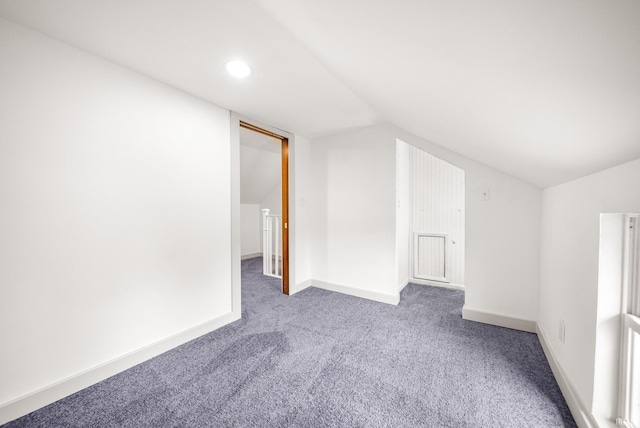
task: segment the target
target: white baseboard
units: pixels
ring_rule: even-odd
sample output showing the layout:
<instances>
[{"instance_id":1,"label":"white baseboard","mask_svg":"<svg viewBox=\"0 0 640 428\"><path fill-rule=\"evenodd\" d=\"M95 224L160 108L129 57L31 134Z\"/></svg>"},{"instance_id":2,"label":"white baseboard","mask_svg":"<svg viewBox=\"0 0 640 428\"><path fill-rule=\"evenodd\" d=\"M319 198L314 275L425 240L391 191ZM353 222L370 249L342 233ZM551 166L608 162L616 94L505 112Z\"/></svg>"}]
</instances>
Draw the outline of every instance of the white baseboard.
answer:
<instances>
[{"instance_id":1,"label":"white baseboard","mask_svg":"<svg viewBox=\"0 0 640 428\"><path fill-rule=\"evenodd\" d=\"M540 325L536 323L536 331L542 347L556 380L578 427L583 428L597 428L599 425L592 414L584 404L569 381L565 373L559 364L555 356L548 343L547 337Z\"/></svg>"},{"instance_id":2,"label":"white baseboard","mask_svg":"<svg viewBox=\"0 0 640 428\"><path fill-rule=\"evenodd\" d=\"M244 260L263 256L263 253L261 252L256 252L258 253L253 253L242 255L241 256L241 260Z\"/></svg>"},{"instance_id":3,"label":"white baseboard","mask_svg":"<svg viewBox=\"0 0 640 428\"><path fill-rule=\"evenodd\" d=\"M411 277L409 282L424 285L439 287L460 290L465 290L465 286L461 284L441 282L435 281L424 280Z\"/></svg>"},{"instance_id":4,"label":"white baseboard","mask_svg":"<svg viewBox=\"0 0 640 428\"><path fill-rule=\"evenodd\" d=\"M121 372L158 355L239 319L241 314L231 312L141 348L97 366L13 400L0 405L0 425L4 424L52 403Z\"/></svg>"},{"instance_id":5,"label":"white baseboard","mask_svg":"<svg viewBox=\"0 0 640 428\"><path fill-rule=\"evenodd\" d=\"M408 280L406 280L399 288L398 292L400 292L411 282Z\"/></svg>"},{"instance_id":6,"label":"white baseboard","mask_svg":"<svg viewBox=\"0 0 640 428\"><path fill-rule=\"evenodd\" d=\"M311 286L312 284L311 280L310 279L300 283L290 286L289 294L292 295L297 293Z\"/></svg>"},{"instance_id":7,"label":"white baseboard","mask_svg":"<svg viewBox=\"0 0 640 428\"><path fill-rule=\"evenodd\" d=\"M463 319L498 326L519 330L527 332L536 333L536 322L534 321L507 316L503 315L469 308L465 305L462 309L462 315Z\"/></svg>"},{"instance_id":8,"label":"white baseboard","mask_svg":"<svg viewBox=\"0 0 640 428\"><path fill-rule=\"evenodd\" d=\"M400 298L398 293L394 294L390 294L371 291L353 287L344 285L339 285L317 280L311 280L311 285L314 287L358 297L394 305L398 305Z\"/></svg>"}]
</instances>

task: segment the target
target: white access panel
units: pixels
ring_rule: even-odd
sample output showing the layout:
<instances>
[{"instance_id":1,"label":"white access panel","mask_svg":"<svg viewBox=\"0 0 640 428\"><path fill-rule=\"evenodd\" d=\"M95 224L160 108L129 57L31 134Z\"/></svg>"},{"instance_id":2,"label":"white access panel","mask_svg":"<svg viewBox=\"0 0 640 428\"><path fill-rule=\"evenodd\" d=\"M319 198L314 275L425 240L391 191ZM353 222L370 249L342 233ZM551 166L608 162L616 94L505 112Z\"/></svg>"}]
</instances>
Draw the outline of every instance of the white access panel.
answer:
<instances>
[{"instance_id":1,"label":"white access panel","mask_svg":"<svg viewBox=\"0 0 640 428\"><path fill-rule=\"evenodd\" d=\"M414 278L428 280L443 282L449 282L447 268L447 235L423 233L416 233L414 243L414 270L413 274Z\"/></svg>"}]
</instances>

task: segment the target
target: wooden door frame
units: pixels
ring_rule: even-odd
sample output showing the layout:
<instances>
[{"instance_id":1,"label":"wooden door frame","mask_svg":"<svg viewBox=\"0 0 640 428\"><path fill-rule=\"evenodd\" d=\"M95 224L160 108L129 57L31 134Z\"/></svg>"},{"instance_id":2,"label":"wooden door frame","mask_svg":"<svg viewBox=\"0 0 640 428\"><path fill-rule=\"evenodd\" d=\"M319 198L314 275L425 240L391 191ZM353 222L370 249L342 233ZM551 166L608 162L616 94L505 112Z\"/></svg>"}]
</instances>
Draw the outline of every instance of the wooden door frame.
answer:
<instances>
[{"instance_id":1,"label":"wooden door frame","mask_svg":"<svg viewBox=\"0 0 640 428\"><path fill-rule=\"evenodd\" d=\"M246 129L277 139L281 140L281 181L282 199L281 197L282 223L281 227L282 233L282 293L289 296L289 139L284 136L255 125L241 119L239 119L239 126Z\"/></svg>"}]
</instances>

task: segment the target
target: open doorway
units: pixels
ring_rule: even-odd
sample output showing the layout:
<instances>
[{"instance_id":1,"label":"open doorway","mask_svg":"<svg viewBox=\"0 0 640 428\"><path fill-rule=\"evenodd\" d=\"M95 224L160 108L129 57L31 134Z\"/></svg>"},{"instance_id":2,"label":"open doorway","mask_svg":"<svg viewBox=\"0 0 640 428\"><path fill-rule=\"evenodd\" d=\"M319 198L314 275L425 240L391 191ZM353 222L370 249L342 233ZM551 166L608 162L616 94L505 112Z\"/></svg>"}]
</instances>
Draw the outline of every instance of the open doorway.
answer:
<instances>
[{"instance_id":1,"label":"open doorway","mask_svg":"<svg viewBox=\"0 0 640 428\"><path fill-rule=\"evenodd\" d=\"M263 274L281 278L281 289L284 294L289 294L289 246L288 145L288 138L244 121L240 121L240 195L241 239L240 246L242 259L261 256L263 260Z\"/></svg>"}]
</instances>

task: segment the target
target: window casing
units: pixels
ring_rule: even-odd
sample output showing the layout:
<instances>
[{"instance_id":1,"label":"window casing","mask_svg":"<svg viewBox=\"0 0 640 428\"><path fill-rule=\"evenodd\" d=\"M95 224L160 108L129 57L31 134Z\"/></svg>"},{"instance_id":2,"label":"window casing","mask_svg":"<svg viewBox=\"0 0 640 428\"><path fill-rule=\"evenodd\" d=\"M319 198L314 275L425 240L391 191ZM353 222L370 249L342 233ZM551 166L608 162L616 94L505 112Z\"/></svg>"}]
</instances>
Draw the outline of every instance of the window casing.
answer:
<instances>
[{"instance_id":1,"label":"window casing","mask_svg":"<svg viewBox=\"0 0 640 428\"><path fill-rule=\"evenodd\" d=\"M617 425L632 428L640 428L640 216L629 216L626 223L625 246L625 277L623 286L621 356L620 373L619 413L620 417L616 420Z\"/></svg>"}]
</instances>

